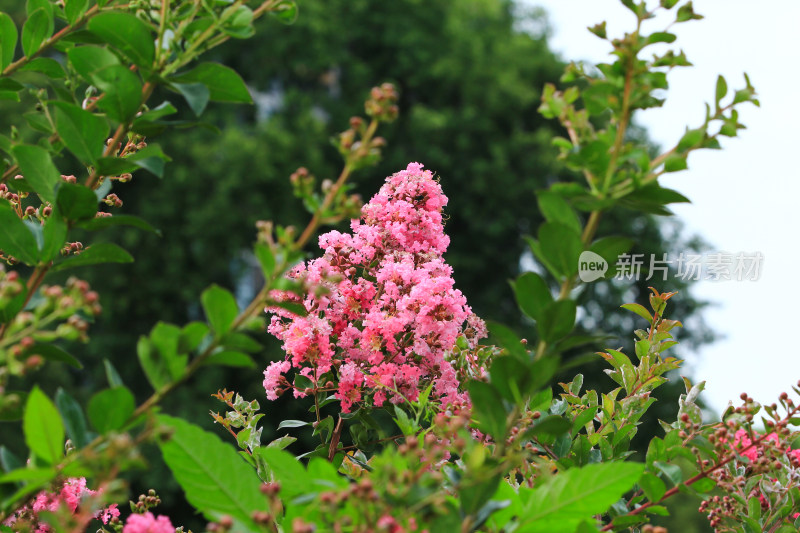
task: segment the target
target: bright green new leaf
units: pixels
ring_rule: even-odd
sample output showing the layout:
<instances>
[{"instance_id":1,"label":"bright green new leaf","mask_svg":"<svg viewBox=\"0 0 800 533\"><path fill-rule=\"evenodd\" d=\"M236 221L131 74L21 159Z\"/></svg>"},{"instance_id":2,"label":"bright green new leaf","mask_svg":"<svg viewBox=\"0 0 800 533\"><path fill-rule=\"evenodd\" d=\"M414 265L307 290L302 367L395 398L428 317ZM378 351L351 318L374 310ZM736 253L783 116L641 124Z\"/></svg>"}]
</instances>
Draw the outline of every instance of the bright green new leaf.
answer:
<instances>
[{"instance_id":1,"label":"bright green new leaf","mask_svg":"<svg viewBox=\"0 0 800 533\"><path fill-rule=\"evenodd\" d=\"M520 308L526 315L535 320L540 320L545 309L549 305L553 302L553 298L549 288L543 278L534 272L526 272L519 276L513 284L514 293L518 304Z\"/></svg>"},{"instance_id":2,"label":"bright green new leaf","mask_svg":"<svg viewBox=\"0 0 800 533\"><path fill-rule=\"evenodd\" d=\"M621 307L628 310L633 312L646 320L652 324L653 318L649 311L643 306L634 302L629 304L624 304L619 307Z\"/></svg>"},{"instance_id":3,"label":"bright green new leaf","mask_svg":"<svg viewBox=\"0 0 800 533\"><path fill-rule=\"evenodd\" d=\"M30 145L17 145L12 148L12 152L20 168L21 173L27 182L43 199L52 203L55 201L55 186L61 182L60 173L55 166L48 151L38 146Z\"/></svg>"},{"instance_id":4,"label":"bright green new leaf","mask_svg":"<svg viewBox=\"0 0 800 533\"><path fill-rule=\"evenodd\" d=\"M633 463L599 463L566 470L548 479L533 489L521 488L519 492L523 510L520 516L520 526L516 531L520 533L572 533L583 520L592 520L595 515L602 514L636 483L644 469L644 465Z\"/></svg>"},{"instance_id":5,"label":"bright green new leaf","mask_svg":"<svg viewBox=\"0 0 800 533\"><path fill-rule=\"evenodd\" d=\"M727 83L725 79L722 75L719 75L717 79L715 91L715 101L717 108L719 108L721 100L727 95L728 89Z\"/></svg>"},{"instance_id":6,"label":"bright green new leaf","mask_svg":"<svg viewBox=\"0 0 800 533\"><path fill-rule=\"evenodd\" d=\"M141 68L148 69L152 66L155 54L155 39L148 25L132 14L120 12L106 12L92 17L88 24L88 29L103 40L116 48Z\"/></svg>"},{"instance_id":7,"label":"bright green new leaf","mask_svg":"<svg viewBox=\"0 0 800 533\"><path fill-rule=\"evenodd\" d=\"M41 390L38 386L34 386L27 399L23 421L23 429L27 446L39 458L50 464L55 464L63 457L64 453L65 430L60 416L55 406L51 401Z\"/></svg>"},{"instance_id":8,"label":"bright green new leaf","mask_svg":"<svg viewBox=\"0 0 800 533\"><path fill-rule=\"evenodd\" d=\"M83 266L106 263L127 263L133 261L133 257L125 250L113 243L98 243L90 246L85 249L78 255L71 256L56 265L52 270L54 272L76 267Z\"/></svg>"},{"instance_id":9,"label":"bright green new leaf","mask_svg":"<svg viewBox=\"0 0 800 533\"><path fill-rule=\"evenodd\" d=\"M88 417L93 427L102 434L121 429L134 412L135 408L135 399L130 390L123 386L118 386L98 392L90 399L88 406Z\"/></svg>"},{"instance_id":10,"label":"bright green new leaf","mask_svg":"<svg viewBox=\"0 0 800 533\"><path fill-rule=\"evenodd\" d=\"M267 499L260 493L261 482L253 469L239 457L233 447L222 442L217 436L180 419L162 415L158 417L159 423L171 429L171 436L159 443L164 460L183 489L188 501L208 519L217 519L222 515L228 515L257 531L251 517L254 511L268 511ZM290 483L284 484L281 478L282 487L289 487ZM297 463L303 474L304 469ZM289 455L292 461L297 461Z\"/></svg>"},{"instance_id":11,"label":"bright green new leaf","mask_svg":"<svg viewBox=\"0 0 800 533\"><path fill-rule=\"evenodd\" d=\"M0 249L29 265L36 265L39 253L36 238L25 223L20 219L11 207L9 202L0 202Z\"/></svg>"},{"instance_id":12,"label":"bright green new leaf","mask_svg":"<svg viewBox=\"0 0 800 533\"><path fill-rule=\"evenodd\" d=\"M190 71L175 76L171 79L181 84L190 83L200 83L208 89L210 100L222 102L241 103L252 103L252 98L243 80L233 69L217 63L205 62L200 64Z\"/></svg>"},{"instance_id":13,"label":"bright green new leaf","mask_svg":"<svg viewBox=\"0 0 800 533\"><path fill-rule=\"evenodd\" d=\"M56 130L68 149L84 164L95 163L102 154L104 149L109 130L107 122L101 117L85 110L74 104L66 102L53 102L55 109Z\"/></svg>"},{"instance_id":14,"label":"bright green new leaf","mask_svg":"<svg viewBox=\"0 0 800 533\"><path fill-rule=\"evenodd\" d=\"M164 363L170 379L170 381L176 381L183 377L188 359L188 355L179 352L179 344L182 331L179 327L159 321L152 330L150 334L150 340L152 345L157 351Z\"/></svg>"},{"instance_id":15,"label":"bright green new leaf","mask_svg":"<svg viewBox=\"0 0 800 533\"><path fill-rule=\"evenodd\" d=\"M17 28L10 16L5 13L0 13L0 71L6 68L9 64L13 62L18 36Z\"/></svg>"},{"instance_id":16,"label":"bright green new leaf","mask_svg":"<svg viewBox=\"0 0 800 533\"><path fill-rule=\"evenodd\" d=\"M116 369L113 365L108 359L103 359L104 367L107 380L108 383L111 388L119 387L124 385L122 380L119 374Z\"/></svg>"},{"instance_id":17,"label":"bright green new leaf","mask_svg":"<svg viewBox=\"0 0 800 533\"><path fill-rule=\"evenodd\" d=\"M212 285L201 294L201 302L208 321L217 336L221 336L227 333L238 315L238 307L234 296L228 291L216 285Z\"/></svg>"},{"instance_id":18,"label":"bright green new leaf","mask_svg":"<svg viewBox=\"0 0 800 533\"><path fill-rule=\"evenodd\" d=\"M66 434L76 448L80 449L87 445L90 440L85 417L81 408L77 401L61 388L59 388L56 393L55 400L56 405L64 423L66 430Z\"/></svg>"}]
</instances>

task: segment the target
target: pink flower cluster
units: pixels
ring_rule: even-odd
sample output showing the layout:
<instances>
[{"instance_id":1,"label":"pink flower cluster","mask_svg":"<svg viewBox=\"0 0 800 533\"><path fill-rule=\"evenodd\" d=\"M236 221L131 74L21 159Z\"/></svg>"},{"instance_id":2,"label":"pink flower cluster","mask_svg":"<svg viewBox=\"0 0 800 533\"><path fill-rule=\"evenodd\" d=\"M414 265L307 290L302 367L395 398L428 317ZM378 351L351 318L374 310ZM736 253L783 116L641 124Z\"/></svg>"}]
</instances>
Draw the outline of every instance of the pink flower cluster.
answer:
<instances>
[{"instance_id":1,"label":"pink flower cluster","mask_svg":"<svg viewBox=\"0 0 800 533\"><path fill-rule=\"evenodd\" d=\"M175 528L168 517L160 515L157 518L149 511L142 514L133 514L129 516L121 533L175 533Z\"/></svg>"},{"instance_id":2,"label":"pink flower cluster","mask_svg":"<svg viewBox=\"0 0 800 533\"><path fill-rule=\"evenodd\" d=\"M417 399L420 391L432 383L431 397L446 405L464 406L469 404L468 395L459 389L459 378L448 357L458 337L468 330L471 345L485 335L485 324L470 311L463 294L455 288L451 268L442 257L450 241L443 231L442 208L448 203L439 184L421 164L411 162L406 169L391 176L376 195L362 208L361 219L351 221L352 233L330 232L318 238L325 255L296 268L290 275L303 282L309 292L302 298L286 293L279 296L302 303L308 315L300 316L280 307L268 308L273 314L268 331L283 341L286 360L273 362L265 371L264 387L270 400L290 387L283 374L294 368L320 388L325 387L330 376L335 375L337 382L335 397L340 399L343 412L349 412L353 405L370 400L374 406ZM295 397L305 396L305 391L295 389Z\"/></svg>"},{"instance_id":3,"label":"pink flower cluster","mask_svg":"<svg viewBox=\"0 0 800 533\"><path fill-rule=\"evenodd\" d=\"M65 506L71 513L75 514L84 498L96 495L99 492L86 488L86 478L68 478L57 492L41 491L31 504L22 508L2 523L7 526L11 526L19 520L24 520L32 523L36 533L50 533L53 529L45 523L38 522L37 517L38 513L44 511L54 512ZM106 525L113 519L119 517L120 513L117 504L113 504L95 513L94 518L100 520Z\"/></svg>"},{"instance_id":4,"label":"pink flower cluster","mask_svg":"<svg viewBox=\"0 0 800 533\"><path fill-rule=\"evenodd\" d=\"M752 446L753 442L750 438L746 429L738 429L734 435L733 448L743 456L748 458L751 463L757 460L760 452L757 446ZM800 464L800 449L791 449L786 452L788 456ZM771 441L778 445L780 444L780 440L777 434L774 432L766 436L765 441Z\"/></svg>"}]
</instances>

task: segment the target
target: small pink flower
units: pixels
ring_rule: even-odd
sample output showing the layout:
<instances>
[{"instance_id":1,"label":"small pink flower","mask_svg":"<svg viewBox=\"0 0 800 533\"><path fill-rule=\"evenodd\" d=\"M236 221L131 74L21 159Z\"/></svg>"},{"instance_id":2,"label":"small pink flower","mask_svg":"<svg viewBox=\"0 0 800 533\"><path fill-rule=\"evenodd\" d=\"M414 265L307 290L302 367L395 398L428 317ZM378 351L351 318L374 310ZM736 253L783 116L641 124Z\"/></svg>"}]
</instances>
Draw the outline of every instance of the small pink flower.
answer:
<instances>
[{"instance_id":1,"label":"small pink flower","mask_svg":"<svg viewBox=\"0 0 800 533\"><path fill-rule=\"evenodd\" d=\"M129 516L121 533L175 533L175 529L172 525L168 517L160 515L156 518L150 511L143 514L133 514Z\"/></svg>"}]
</instances>

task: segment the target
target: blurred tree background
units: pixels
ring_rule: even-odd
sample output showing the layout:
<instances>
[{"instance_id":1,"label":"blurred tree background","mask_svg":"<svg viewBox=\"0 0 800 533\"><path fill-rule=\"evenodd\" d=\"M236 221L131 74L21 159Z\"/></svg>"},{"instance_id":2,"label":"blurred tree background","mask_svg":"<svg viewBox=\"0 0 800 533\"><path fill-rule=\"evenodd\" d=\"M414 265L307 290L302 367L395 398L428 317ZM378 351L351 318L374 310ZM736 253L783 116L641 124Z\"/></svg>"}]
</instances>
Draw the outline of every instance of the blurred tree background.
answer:
<instances>
[{"instance_id":1,"label":"blurred tree background","mask_svg":"<svg viewBox=\"0 0 800 533\"><path fill-rule=\"evenodd\" d=\"M288 175L303 165L320 179L336 179L341 160L328 139L346 128L350 116L363 114L363 102L370 87L389 80L400 89L400 119L378 133L388 141L382 163L358 173L354 181L365 200L375 193L386 176L417 160L438 174L450 202L446 209L450 248L446 256L458 285L478 315L514 326L525 337L531 326L521 321L508 281L533 264L523 237L541 222L534 193L557 180L576 179L557 162L550 140L561 133L558 126L537 113L543 84L558 81L565 63L548 47L546 15L538 10L526 10L509 0L329 0L325 2L300 2L300 16L293 26L282 26L273 19L262 20L254 39L228 42L209 57L238 70L250 87L256 106L216 106L203 117L210 124L147 141L158 142L173 159L162 182L148 174L137 175L131 183L114 188L125 204L118 212L140 215L162 231L162 235L120 229L122 246L134 252L136 263L79 271L103 297L104 313L91 330L92 343L71 350L97 374L46 367L52 389L64 385L85 405L89 391L103 380L101 359L109 359L142 401L150 391L134 353L137 339L159 321L181 324L201 317L199 293L212 282L234 290L243 303L260 288L250 249L258 219L303 226L308 217L298 202L292 202ZM632 346L633 329L644 326L619 309L620 304L643 299L647 285L681 292L670 302L670 317L682 320L687 327L680 334L684 354L713 339L700 314L702 306L681 281L643 280L636 283L596 283L585 286L578 323L586 332L611 334L608 346ZM263 332L259 338L267 347L255 369L215 369L200 375L164 402L164 410L212 428L208 410L223 410L210 395L224 386L260 402L264 412L265 440L277 436L269 414L280 408L283 418L305 418L297 402L267 403L261 384L261 369L281 355L278 345ZM620 234L636 241L633 253L691 252L703 243L683 240L680 225L668 219L618 212L603 218L599 235ZM176 485L168 485L155 453L145 478L132 489L158 488L173 522L200 529L200 521L171 508L180 498ZM677 381L658 390L659 401L651 410L651 423L639 433L661 435L656 418L674 419L682 384ZM671 526L684 533L707 530L692 501ZM567 372L583 371L588 387L612 388L599 363L585 363ZM12 12L23 8L18 0L0 0L0 8ZM180 107L179 95L165 93L159 96ZM183 118L192 119L190 110L182 108ZM0 116L4 128L14 119Z\"/></svg>"}]
</instances>

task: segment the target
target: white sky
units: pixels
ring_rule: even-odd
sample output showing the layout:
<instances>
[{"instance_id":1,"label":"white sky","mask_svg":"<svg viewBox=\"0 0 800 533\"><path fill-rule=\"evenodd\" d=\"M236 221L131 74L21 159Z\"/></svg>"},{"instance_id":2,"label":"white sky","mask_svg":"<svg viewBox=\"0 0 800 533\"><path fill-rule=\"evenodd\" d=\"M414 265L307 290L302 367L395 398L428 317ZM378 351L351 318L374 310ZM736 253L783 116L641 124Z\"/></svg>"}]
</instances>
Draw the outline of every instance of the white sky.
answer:
<instances>
[{"instance_id":1,"label":"white sky","mask_svg":"<svg viewBox=\"0 0 800 533\"><path fill-rule=\"evenodd\" d=\"M669 98L664 108L639 114L637 122L646 126L652 138L666 148L675 144L688 124L694 127L702 123L705 102L712 101L717 74L725 75L730 91L744 87L742 72L747 72L759 96L761 107L741 106L740 119L747 127L736 139L722 139L723 151L700 151L689 156L689 170L665 176L661 184L679 191L691 200L693 204L676 204L673 210L690 232L700 234L712 247L707 251L761 252L764 257L759 281L696 282L695 295L718 304L704 311L709 325L724 338L689 358L689 370L694 380L707 380L705 399L718 413L744 390L761 403L771 403L800 378L800 349L791 339L794 328L800 329L800 313L794 308L800 301L793 289L800 261L800 243L795 226L800 187L798 166L800 111L798 107L800 50L800 3L795 0L773 0L756 5L752 0L695 0L695 11L707 18L677 25L671 30L679 35L675 44L684 50L694 66L671 73ZM631 29L635 17L616 0L527 0L528 4L546 8L553 32L550 46L568 60L606 61L610 45L589 33L585 28L606 19L609 36L618 36ZM664 18L651 21L653 31L664 28Z\"/></svg>"}]
</instances>

